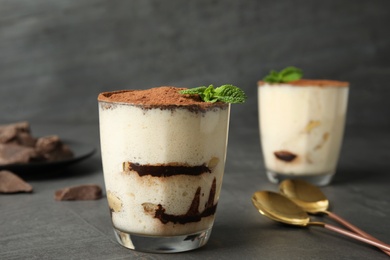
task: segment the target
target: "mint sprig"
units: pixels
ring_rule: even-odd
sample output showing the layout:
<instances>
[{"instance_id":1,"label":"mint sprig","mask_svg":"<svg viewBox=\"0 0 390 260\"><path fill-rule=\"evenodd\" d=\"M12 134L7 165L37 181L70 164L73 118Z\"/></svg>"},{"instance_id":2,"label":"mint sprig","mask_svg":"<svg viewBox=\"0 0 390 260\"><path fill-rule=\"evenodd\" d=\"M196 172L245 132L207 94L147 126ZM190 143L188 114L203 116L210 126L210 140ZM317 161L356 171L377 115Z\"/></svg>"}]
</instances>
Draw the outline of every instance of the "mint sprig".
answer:
<instances>
[{"instance_id":1,"label":"mint sprig","mask_svg":"<svg viewBox=\"0 0 390 260\"><path fill-rule=\"evenodd\" d=\"M263 78L263 81L270 83L285 83L301 79L303 75L303 73L301 69L291 66L284 69L279 72L272 70L267 76Z\"/></svg>"},{"instance_id":2,"label":"mint sprig","mask_svg":"<svg viewBox=\"0 0 390 260\"><path fill-rule=\"evenodd\" d=\"M204 86L183 90L179 92L182 94L186 94L193 95L198 94L203 101L213 103L219 101L229 103L244 103L246 99L246 95L245 95L244 91L237 87L229 84L214 88L213 84L208 86L209 87Z\"/></svg>"}]
</instances>

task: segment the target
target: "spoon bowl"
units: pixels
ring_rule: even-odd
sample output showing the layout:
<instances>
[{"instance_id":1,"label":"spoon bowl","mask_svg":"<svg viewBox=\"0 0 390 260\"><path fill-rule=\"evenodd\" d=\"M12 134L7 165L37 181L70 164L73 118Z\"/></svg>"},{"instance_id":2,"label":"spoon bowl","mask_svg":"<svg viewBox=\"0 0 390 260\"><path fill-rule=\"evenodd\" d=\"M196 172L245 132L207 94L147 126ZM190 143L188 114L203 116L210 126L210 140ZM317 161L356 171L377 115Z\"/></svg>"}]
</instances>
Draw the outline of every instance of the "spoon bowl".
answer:
<instances>
[{"instance_id":1,"label":"spoon bowl","mask_svg":"<svg viewBox=\"0 0 390 260\"><path fill-rule=\"evenodd\" d=\"M328 209L329 205L329 201L319 188L305 181L298 179L287 179L280 183L279 188L280 192L284 195L290 199L305 211L313 214L322 213Z\"/></svg>"},{"instance_id":2,"label":"spoon bowl","mask_svg":"<svg viewBox=\"0 0 390 260\"><path fill-rule=\"evenodd\" d=\"M312 214L324 214L348 228L355 233L372 240L381 243L384 243L360 229L334 213L327 210L329 206L329 201L326 197L318 187L307 182L303 180L297 179L287 179L280 183L279 189L282 194L290 199L305 211ZM390 256L390 251L383 250L386 254Z\"/></svg>"},{"instance_id":3,"label":"spoon bowl","mask_svg":"<svg viewBox=\"0 0 390 260\"><path fill-rule=\"evenodd\" d=\"M303 210L291 200L278 193L273 192L269 191L258 191L253 194L252 199L252 203L258 210L261 214L273 220L283 223L292 225L305 227L311 225L323 227L329 230L331 230L344 235L377 247L383 250L390 250L390 246L384 243L377 242L364 237L358 235L354 233L346 231L340 228L321 222L310 222L310 219L307 213Z\"/></svg>"},{"instance_id":4,"label":"spoon bowl","mask_svg":"<svg viewBox=\"0 0 390 260\"><path fill-rule=\"evenodd\" d=\"M287 198L276 193L263 191L259 191L254 193L252 198L252 202L262 215L264 215L276 221L288 224L302 226L306 226L310 221L308 214Z\"/></svg>"}]
</instances>

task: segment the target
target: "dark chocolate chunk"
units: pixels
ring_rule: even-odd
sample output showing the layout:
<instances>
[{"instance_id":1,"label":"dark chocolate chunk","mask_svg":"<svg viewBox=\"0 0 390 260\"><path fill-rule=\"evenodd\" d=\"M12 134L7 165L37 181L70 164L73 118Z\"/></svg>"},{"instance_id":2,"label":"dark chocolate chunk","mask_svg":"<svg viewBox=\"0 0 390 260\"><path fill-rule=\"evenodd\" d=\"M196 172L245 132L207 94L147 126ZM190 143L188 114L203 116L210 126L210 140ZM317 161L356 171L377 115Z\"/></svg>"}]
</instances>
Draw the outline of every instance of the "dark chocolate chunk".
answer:
<instances>
[{"instance_id":1,"label":"dark chocolate chunk","mask_svg":"<svg viewBox=\"0 0 390 260\"><path fill-rule=\"evenodd\" d=\"M28 192L32 192L33 189L31 185L27 183L22 179L20 177L9 171L3 170L4 171L0 171L0 193L11 193Z\"/></svg>"},{"instance_id":2,"label":"dark chocolate chunk","mask_svg":"<svg viewBox=\"0 0 390 260\"><path fill-rule=\"evenodd\" d=\"M6 125L0 125L0 165L20 163L27 163L39 161L55 161L69 159L73 157L73 154L69 147L60 140L58 136L51 136L43 137L38 139L32 136L30 130L30 126L28 122L20 122Z\"/></svg>"},{"instance_id":3,"label":"dark chocolate chunk","mask_svg":"<svg viewBox=\"0 0 390 260\"><path fill-rule=\"evenodd\" d=\"M45 137L39 138L36 144L35 148L28 145L20 145L16 142L8 143L0 143L0 165L22 163L27 163L41 161L55 161L73 158L73 154L69 147L61 142L58 137L51 136L49 137ZM26 144L31 144L36 142L27 136L20 135L19 137L24 138L23 143Z\"/></svg>"},{"instance_id":4,"label":"dark chocolate chunk","mask_svg":"<svg viewBox=\"0 0 390 260\"><path fill-rule=\"evenodd\" d=\"M39 154L36 152L34 148L19 145L13 144L0 144L0 164L3 165L7 164L26 163L37 160L41 159L40 158Z\"/></svg>"},{"instance_id":5,"label":"dark chocolate chunk","mask_svg":"<svg viewBox=\"0 0 390 260\"><path fill-rule=\"evenodd\" d=\"M17 144L27 146L31 146L31 147L35 145L36 139L31 136L30 130L30 126L28 122L20 122L11 124L4 125L0 125L0 143L6 144L4 143Z\"/></svg>"},{"instance_id":6,"label":"dark chocolate chunk","mask_svg":"<svg viewBox=\"0 0 390 260\"><path fill-rule=\"evenodd\" d=\"M274 152L274 154L278 159L286 162L290 162L294 160L297 156L297 155L292 153L288 151L282 150L283 151L278 151Z\"/></svg>"},{"instance_id":7,"label":"dark chocolate chunk","mask_svg":"<svg viewBox=\"0 0 390 260\"><path fill-rule=\"evenodd\" d=\"M34 147L37 141L37 139L33 137L30 133L24 132L19 132L16 138L16 142L21 145L30 147Z\"/></svg>"},{"instance_id":8,"label":"dark chocolate chunk","mask_svg":"<svg viewBox=\"0 0 390 260\"><path fill-rule=\"evenodd\" d=\"M102 198L102 190L100 186L90 184L92 185L82 185L78 186L68 187L55 191L55 200L59 201L72 200L96 200Z\"/></svg>"},{"instance_id":9,"label":"dark chocolate chunk","mask_svg":"<svg viewBox=\"0 0 390 260\"><path fill-rule=\"evenodd\" d=\"M8 143L10 142L16 137L17 133L16 129L12 127L2 126L0 128L0 143Z\"/></svg>"},{"instance_id":10,"label":"dark chocolate chunk","mask_svg":"<svg viewBox=\"0 0 390 260\"><path fill-rule=\"evenodd\" d=\"M46 161L54 161L68 159L73 157L73 154L69 147L62 142L58 136L54 135L52 136L48 136L39 138L36 143L36 151L45 158Z\"/></svg>"}]
</instances>

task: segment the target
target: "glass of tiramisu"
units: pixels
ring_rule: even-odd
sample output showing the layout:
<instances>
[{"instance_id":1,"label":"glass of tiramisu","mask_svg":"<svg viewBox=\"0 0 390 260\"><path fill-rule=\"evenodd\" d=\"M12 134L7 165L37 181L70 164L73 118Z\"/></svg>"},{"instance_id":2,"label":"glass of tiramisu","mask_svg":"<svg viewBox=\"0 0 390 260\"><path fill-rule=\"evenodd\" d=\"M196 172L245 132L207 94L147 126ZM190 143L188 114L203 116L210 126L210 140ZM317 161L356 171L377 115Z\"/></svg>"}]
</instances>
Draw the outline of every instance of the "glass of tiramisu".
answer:
<instances>
[{"instance_id":1,"label":"glass of tiramisu","mask_svg":"<svg viewBox=\"0 0 390 260\"><path fill-rule=\"evenodd\" d=\"M295 80L283 82L263 81L258 82L258 100L260 133L263 155L268 179L275 184L287 178L300 178L321 186L329 184L335 174L342 142L346 116L349 87L349 83L335 80L320 80L298 79L291 77Z\"/></svg>"},{"instance_id":2,"label":"glass of tiramisu","mask_svg":"<svg viewBox=\"0 0 390 260\"><path fill-rule=\"evenodd\" d=\"M146 90L127 90L101 93L98 98L99 108L101 148L104 177L107 197L116 238L120 244L128 248L140 251L165 253L187 251L203 246L208 241L214 220L223 178L226 154L230 108L230 103L217 101L205 102L197 95L182 94L183 88L169 87L159 87Z\"/></svg>"}]
</instances>

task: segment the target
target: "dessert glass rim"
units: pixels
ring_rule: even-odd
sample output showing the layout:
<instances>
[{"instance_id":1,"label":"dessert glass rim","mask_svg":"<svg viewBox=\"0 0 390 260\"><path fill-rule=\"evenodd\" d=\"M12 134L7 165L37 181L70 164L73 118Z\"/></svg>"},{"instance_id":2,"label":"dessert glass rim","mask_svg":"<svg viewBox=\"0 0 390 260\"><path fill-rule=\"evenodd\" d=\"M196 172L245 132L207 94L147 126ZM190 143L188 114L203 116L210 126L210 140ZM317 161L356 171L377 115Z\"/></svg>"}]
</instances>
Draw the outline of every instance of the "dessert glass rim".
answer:
<instances>
[{"instance_id":1,"label":"dessert glass rim","mask_svg":"<svg viewBox=\"0 0 390 260\"><path fill-rule=\"evenodd\" d=\"M349 87L349 82L345 81L332 80L324 79L299 79L301 80L297 80L288 82L276 83L272 83L266 82L262 80L258 81L258 87L267 86L283 86L304 87Z\"/></svg>"},{"instance_id":2,"label":"dessert glass rim","mask_svg":"<svg viewBox=\"0 0 390 260\"><path fill-rule=\"evenodd\" d=\"M150 89L129 89L121 90L107 91L99 93L98 98L98 103L104 103L112 105L124 105L137 107L145 109L166 109L170 110L179 109L185 109L189 110L193 112L204 112L216 109L226 109L230 107L230 103L220 102L213 102L215 103L200 101L179 102L155 102L135 100L115 100L110 98L112 95L130 92L135 92L139 91L152 90ZM187 88L171 87L178 90L182 90ZM187 95L183 95L184 98Z\"/></svg>"}]
</instances>

